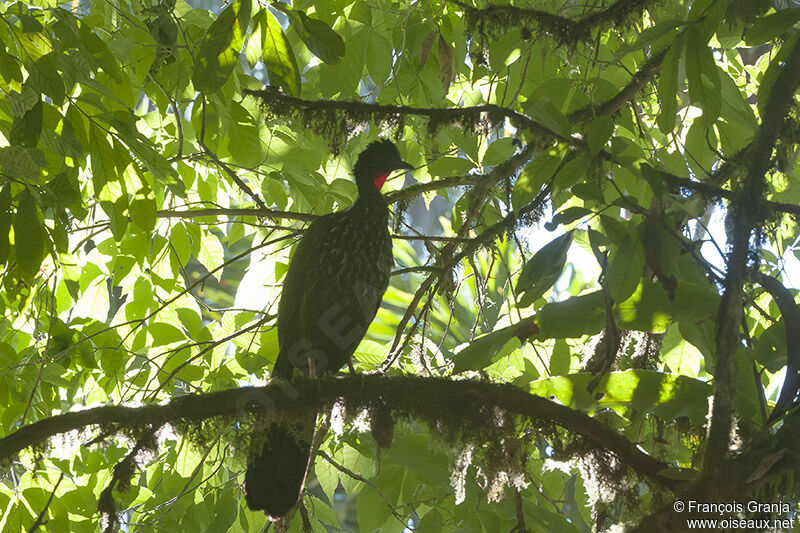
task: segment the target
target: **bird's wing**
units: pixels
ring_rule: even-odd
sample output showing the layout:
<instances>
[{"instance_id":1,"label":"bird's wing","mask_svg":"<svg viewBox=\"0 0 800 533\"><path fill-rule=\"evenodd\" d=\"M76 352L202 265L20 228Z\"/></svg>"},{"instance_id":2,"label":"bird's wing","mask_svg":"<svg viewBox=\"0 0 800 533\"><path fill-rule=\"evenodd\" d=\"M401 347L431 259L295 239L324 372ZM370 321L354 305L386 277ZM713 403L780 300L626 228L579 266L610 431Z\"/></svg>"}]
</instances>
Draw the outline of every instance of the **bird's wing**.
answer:
<instances>
[{"instance_id":1,"label":"bird's wing","mask_svg":"<svg viewBox=\"0 0 800 533\"><path fill-rule=\"evenodd\" d=\"M295 249L285 276L279 305L277 322L280 352L272 373L287 378L291 377L292 367L288 359L290 350L309 338L315 338L313 328L319 317L320 311L328 302L321 301L328 294L324 272L327 263L332 259L320 251L326 248L324 244L334 238L335 222L329 219L339 216L337 212L320 218L310 224Z\"/></svg>"}]
</instances>

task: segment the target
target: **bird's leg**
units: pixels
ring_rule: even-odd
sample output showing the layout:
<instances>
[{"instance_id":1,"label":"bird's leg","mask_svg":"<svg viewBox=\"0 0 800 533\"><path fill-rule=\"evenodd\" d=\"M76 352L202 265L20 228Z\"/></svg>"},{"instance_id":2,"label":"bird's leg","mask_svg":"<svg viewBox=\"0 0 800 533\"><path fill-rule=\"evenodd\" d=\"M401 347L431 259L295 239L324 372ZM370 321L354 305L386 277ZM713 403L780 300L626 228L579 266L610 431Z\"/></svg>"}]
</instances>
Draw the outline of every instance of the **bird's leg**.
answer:
<instances>
[{"instance_id":1,"label":"bird's leg","mask_svg":"<svg viewBox=\"0 0 800 533\"><path fill-rule=\"evenodd\" d=\"M348 358L347 362L349 370L352 375L357 375L357 373L350 359Z\"/></svg>"},{"instance_id":2,"label":"bird's leg","mask_svg":"<svg viewBox=\"0 0 800 533\"><path fill-rule=\"evenodd\" d=\"M309 377L313 379L316 378L316 374L315 370L314 359L310 354L308 357L308 367Z\"/></svg>"}]
</instances>

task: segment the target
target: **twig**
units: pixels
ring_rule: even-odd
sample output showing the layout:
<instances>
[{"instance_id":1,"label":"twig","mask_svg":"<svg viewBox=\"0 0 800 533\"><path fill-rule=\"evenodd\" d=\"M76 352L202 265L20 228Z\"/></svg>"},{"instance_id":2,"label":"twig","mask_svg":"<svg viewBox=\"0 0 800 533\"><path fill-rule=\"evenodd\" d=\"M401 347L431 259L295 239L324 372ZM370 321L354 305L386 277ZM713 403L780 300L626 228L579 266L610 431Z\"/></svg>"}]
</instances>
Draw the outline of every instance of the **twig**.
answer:
<instances>
[{"instance_id":1,"label":"twig","mask_svg":"<svg viewBox=\"0 0 800 533\"><path fill-rule=\"evenodd\" d=\"M266 210L267 208L261 199L258 194L254 193L250 188L230 167L220 160L216 154L208 148L204 141L206 113L206 100L203 94L200 94L202 111L201 126L201 130L198 142L203 151L233 180L240 189L248 195L259 208Z\"/></svg>"},{"instance_id":2,"label":"twig","mask_svg":"<svg viewBox=\"0 0 800 533\"><path fill-rule=\"evenodd\" d=\"M516 513L517 525L513 531L519 533L527 533L527 529L525 523L524 511L523 506L524 503L520 492L517 488L515 491L514 489L515 501L515 509Z\"/></svg>"},{"instance_id":3,"label":"twig","mask_svg":"<svg viewBox=\"0 0 800 533\"><path fill-rule=\"evenodd\" d=\"M48 509L60 484L64 477L64 473L61 472L57 481L55 484L45 505L38 515L35 521L28 530L28 533L32 533L38 530L42 526L46 524L45 518Z\"/></svg>"},{"instance_id":4,"label":"twig","mask_svg":"<svg viewBox=\"0 0 800 533\"><path fill-rule=\"evenodd\" d=\"M349 477L356 480L364 483L375 491L378 495L386 504L395 518L404 526L408 525L406 520L399 514L392 503L374 483L357 473L338 463L323 450L319 450L318 455L324 459L335 468Z\"/></svg>"},{"instance_id":5,"label":"twig","mask_svg":"<svg viewBox=\"0 0 800 533\"><path fill-rule=\"evenodd\" d=\"M50 291L50 315L48 323L47 341L40 359L39 369L35 380L32 386L29 398L20 420L20 425L24 425L28 413L33 403L36 391L40 383L47 358L47 353L51 345L52 335L52 328L56 318L55 292L55 288L57 284L54 277L53 290Z\"/></svg>"}]
</instances>

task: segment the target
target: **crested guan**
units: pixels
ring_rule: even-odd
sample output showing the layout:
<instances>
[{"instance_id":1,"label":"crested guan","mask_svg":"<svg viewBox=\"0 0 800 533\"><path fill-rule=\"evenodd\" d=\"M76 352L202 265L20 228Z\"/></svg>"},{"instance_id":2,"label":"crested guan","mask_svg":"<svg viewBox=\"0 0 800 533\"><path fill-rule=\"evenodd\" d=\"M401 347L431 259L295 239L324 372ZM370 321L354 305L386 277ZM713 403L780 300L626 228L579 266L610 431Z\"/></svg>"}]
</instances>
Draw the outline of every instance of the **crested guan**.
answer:
<instances>
[{"instance_id":1,"label":"crested guan","mask_svg":"<svg viewBox=\"0 0 800 533\"><path fill-rule=\"evenodd\" d=\"M357 200L349 209L320 217L310 224L296 247L285 278L277 318L279 353L271 375L288 381L296 372L313 377L335 372L347 364L375 315L388 285L393 262L391 238L388 229L388 207L380 191L390 172L399 169L412 169L411 165L403 161L395 145L387 139L371 143L359 156L353 170L358 191ZM296 420L271 422L265 430L264 442L259 452L250 457L245 478L245 499L250 510L261 510L274 519L285 516L299 500L308 471L316 416L313 412Z\"/></svg>"}]
</instances>

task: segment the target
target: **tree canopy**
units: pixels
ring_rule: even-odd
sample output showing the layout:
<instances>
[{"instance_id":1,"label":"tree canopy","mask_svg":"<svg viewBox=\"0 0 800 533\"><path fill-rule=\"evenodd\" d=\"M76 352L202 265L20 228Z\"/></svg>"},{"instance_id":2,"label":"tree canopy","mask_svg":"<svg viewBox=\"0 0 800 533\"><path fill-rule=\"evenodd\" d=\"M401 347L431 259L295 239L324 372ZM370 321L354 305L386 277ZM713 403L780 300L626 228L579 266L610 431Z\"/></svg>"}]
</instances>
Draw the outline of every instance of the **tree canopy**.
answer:
<instances>
[{"instance_id":1,"label":"tree canopy","mask_svg":"<svg viewBox=\"0 0 800 533\"><path fill-rule=\"evenodd\" d=\"M780 0L611 1L357 0L236 1L222 6L179 0L28 0L0 4L0 529L4 531L262 531L267 519L245 507L241 484L254 430L267 421L316 408L323 412L313 472L296 515L272 527L296 531L587 531L614 528L682 530L688 518L793 519L800 499L800 420L794 410L800 385L800 312L796 298L800 180L800 8ZM357 153L378 136L393 139L415 170L383 187L391 208L396 270L379 313L353 358L358 374L280 384L266 382L278 351L274 314L293 246L309 220L352 204L357 190L349 175ZM676 512L676 501L787 503L787 508L719 513Z\"/></svg>"}]
</instances>

